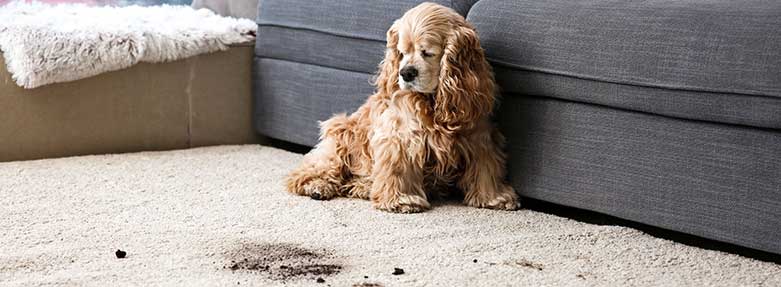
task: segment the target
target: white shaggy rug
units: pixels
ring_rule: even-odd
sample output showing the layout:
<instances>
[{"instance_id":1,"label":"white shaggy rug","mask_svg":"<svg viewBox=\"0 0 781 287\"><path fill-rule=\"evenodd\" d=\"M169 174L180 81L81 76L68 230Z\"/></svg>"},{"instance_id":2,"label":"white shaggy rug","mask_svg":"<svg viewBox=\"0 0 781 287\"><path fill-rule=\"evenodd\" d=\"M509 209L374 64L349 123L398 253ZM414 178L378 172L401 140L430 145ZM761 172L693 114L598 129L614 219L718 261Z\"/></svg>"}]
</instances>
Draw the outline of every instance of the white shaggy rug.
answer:
<instances>
[{"instance_id":1,"label":"white shaggy rug","mask_svg":"<svg viewBox=\"0 0 781 287\"><path fill-rule=\"evenodd\" d=\"M391 214L373 210L366 201L342 199L323 202L285 194L280 180L301 159L301 155L262 146L227 146L179 151L81 157L0 164L0 285L7 286L126 286L282 286L585 286L663 286L781 286L781 266L716 251L705 250L653 237L626 227L592 225L529 210L507 212L476 209L453 204L439 204L430 212L409 215ZM127 252L127 257L119 260L115 255L117 248ZM401 268L405 273L393 276L394 268Z\"/></svg>"},{"instance_id":2,"label":"white shaggy rug","mask_svg":"<svg viewBox=\"0 0 781 287\"><path fill-rule=\"evenodd\" d=\"M25 88L33 88L52 83L72 81L129 67L140 62L163 62L177 60L204 53L227 49L228 45L253 41L257 25L251 20L221 17L206 9L194 10L188 6L116 7L96 7L76 4L50 5L36 2L30 3L16 1L0 8L0 50L5 58L8 70L17 84Z\"/></svg>"}]
</instances>

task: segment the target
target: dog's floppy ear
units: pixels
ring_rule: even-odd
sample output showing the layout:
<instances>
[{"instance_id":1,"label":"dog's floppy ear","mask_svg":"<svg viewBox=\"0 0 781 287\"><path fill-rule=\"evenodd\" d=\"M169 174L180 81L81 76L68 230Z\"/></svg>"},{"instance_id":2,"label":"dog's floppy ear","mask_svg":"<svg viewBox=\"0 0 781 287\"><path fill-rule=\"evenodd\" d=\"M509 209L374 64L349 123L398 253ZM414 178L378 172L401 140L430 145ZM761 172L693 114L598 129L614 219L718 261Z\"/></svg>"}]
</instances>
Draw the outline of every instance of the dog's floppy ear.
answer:
<instances>
[{"instance_id":1,"label":"dog's floppy ear","mask_svg":"<svg viewBox=\"0 0 781 287\"><path fill-rule=\"evenodd\" d=\"M454 131L460 128L473 125L476 120L491 113L495 102L494 87L494 80L491 68L486 60L476 32L471 26L466 24L456 27L448 37L441 62L440 81L435 99L435 118L438 123L448 129Z\"/></svg>"},{"instance_id":2,"label":"dog's floppy ear","mask_svg":"<svg viewBox=\"0 0 781 287\"><path fill-rule=\"evenodd\" d=\"M375 80L375 86L377 87L377 91L385 93L389 95L398 90L398 83L399 67L402 56L397 47L399 39L398 38L398 24L394 23L387 32L386 37L387 40L385 56L379 67L379 72Z\"/></svg>"}]
</instances>

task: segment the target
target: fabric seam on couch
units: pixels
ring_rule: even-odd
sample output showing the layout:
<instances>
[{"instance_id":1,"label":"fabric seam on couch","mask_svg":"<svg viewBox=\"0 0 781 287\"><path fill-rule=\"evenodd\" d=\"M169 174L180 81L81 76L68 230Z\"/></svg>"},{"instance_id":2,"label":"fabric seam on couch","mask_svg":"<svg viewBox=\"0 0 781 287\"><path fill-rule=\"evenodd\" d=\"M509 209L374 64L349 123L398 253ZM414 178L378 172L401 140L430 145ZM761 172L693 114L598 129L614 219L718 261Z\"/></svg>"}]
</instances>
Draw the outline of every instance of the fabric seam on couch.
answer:
<instances>
[{"instance_id":1,"label":"fabric seam on couch","mask_svg":"<svg viewBox=\"0 0 781 287\"><path fill-rule=\"evenodd\" d=\"M513 64L500 60L488 57L488 61L493 64L515 69L563 76L592 81L641 87L665 89L670 90L696 92L715 93L765 97L775 99L781 98L781 95L774 95L756 91L727 91L716 89L710 89L701 87L685 86L679 86L625 81L621 80L607 79L601 77L564 72L550 69Z\"/></svg>"},{"instance_id":2,"label":"fabric seam on couch","mask_svg":"<svg viewBox=\"0 0 781 287\"><path fill-rule=\"evenodd\" d=\"M714 121L690 118L686 118L673 116L651 112L644 111L612 106L608 105L575 100L541 95L527 94L499 91L504 95L511 95L515 97L520 97L536 99L545 99L558 101L562 102L579 104L626 112L661 117L671 119L704 124L711 124L739 128L750 129L768 132L780 132L781 129L753 126L741 124ZM500 98L498 110L501 110L501 103L503 99Z\"/></svg>"},{"instance_id":3,"label":"fabric seam on couch","mask_svg":"<svg viewBox=\"0 0 781 287\"><path fill-rule=\"evenodd\" d=\"M381 39L381 40L373 38L357 36L353 35L346 35L346 34L323 30L310 27L297 26L285 25L269 23L262 23L258 22L257 25L259 26L274 27L295 29L300 30L304 30L321 33L340 37L356 39L372 41L381 42L383 43L386 42L386 39Z\"/></svg>"},{"instance_id":4,"label":"fabric seam on couch","mask_svg":"<svg viewBox=\"0 0 781 287\"><path fill-rule=\"evenodd\" d=\"M354 70L337 67L327 66L314 63L302 62L301 62L294 60L271 57L255 55L255 58L262 59L268 59L286 62L293 63L302 64L319 67L332 69L349 72L359 73L369 75L376 75L376 73L369 73L361 71Z\"/></svg>"}]
</instances>

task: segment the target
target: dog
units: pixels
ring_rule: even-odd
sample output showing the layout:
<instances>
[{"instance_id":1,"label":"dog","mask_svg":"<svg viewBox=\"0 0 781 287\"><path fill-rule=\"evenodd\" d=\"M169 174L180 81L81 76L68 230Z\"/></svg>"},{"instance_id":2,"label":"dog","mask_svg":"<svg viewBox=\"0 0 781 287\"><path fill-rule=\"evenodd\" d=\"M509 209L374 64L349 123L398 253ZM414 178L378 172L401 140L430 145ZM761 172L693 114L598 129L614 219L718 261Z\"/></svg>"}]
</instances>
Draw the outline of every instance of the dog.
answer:
<instances>
[{"instance_id":1,"label":"dog","mask_svg":"<svg viewBox=\"0 0 781 287\"><path fill-rule=\"evenodd\" d=\"M304 157L303 162L285 179L288 192L321 200L342 197L370 199L374 208L390 212L413 213L431 209L428 199L459 192L465 204L474 207L516 211L520 206L518 195L505 181L504 138L490 120L496 100L493 72L485 57L475 30L461 15L449 8L433 3L423 3L408 11L388 29L385 55L374 82L376 90L360 108L350 115L340 114L320 123L321 141Z\"/></svg>"}]
</instances>

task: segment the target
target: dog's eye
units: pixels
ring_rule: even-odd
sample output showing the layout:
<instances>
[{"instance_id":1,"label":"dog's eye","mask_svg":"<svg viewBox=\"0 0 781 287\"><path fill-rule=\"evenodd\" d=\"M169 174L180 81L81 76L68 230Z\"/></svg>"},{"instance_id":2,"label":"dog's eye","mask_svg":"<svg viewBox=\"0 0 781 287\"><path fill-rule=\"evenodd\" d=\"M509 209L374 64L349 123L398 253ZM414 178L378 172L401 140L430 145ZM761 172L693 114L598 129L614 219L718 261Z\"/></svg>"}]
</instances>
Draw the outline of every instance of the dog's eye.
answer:
<instances>
[{"instance_id":1,"label":"dog's eye","mask_svg":"<svg viewBox=\"0 0 781 287\"><path fill-rule=\"evenodd\" d=\"M422 51L421 52L421 56L426 58L434 56L433 54L425 50L424 50Z\"/></svg>"}]
</instances>

